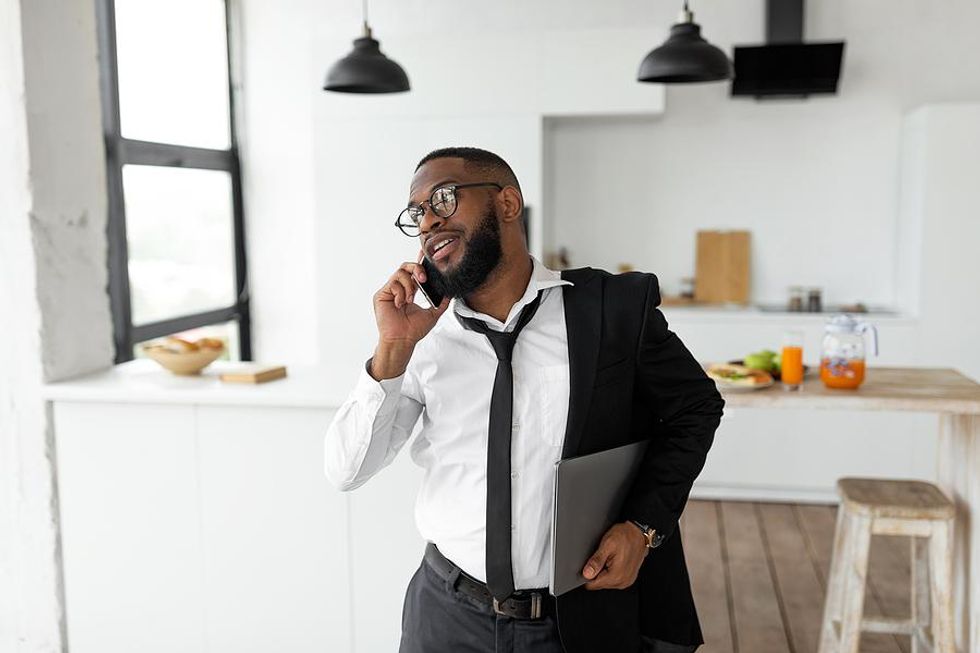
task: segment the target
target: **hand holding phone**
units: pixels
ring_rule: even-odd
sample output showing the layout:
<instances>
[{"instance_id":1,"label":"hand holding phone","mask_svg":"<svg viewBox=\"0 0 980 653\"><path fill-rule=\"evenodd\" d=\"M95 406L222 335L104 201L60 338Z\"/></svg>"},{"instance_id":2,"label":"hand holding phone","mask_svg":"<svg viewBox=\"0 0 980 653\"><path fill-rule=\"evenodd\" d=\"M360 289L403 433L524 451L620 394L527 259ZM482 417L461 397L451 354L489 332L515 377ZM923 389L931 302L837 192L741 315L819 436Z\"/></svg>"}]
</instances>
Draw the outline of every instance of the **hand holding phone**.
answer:
<instances>
[{"instance_id":1,"label":"hand holding phone","mask_svg":"<svg viewBox=\"0 0 980 653\"><path fill-rule=\"evenodd\" d=\"M373 299L380 341L413 345L423 338L432 328L448 307L449 299L438 292L433 282L433 276L426 272L424 251L420 256L418 262L405 262L392 274L383 287L376 292ZM414 303L415 289L428 288L430 295L423 291L429 301L439 298L439 304L432 303L430 308L424 308Z\"/></svg>"}]
</instances>

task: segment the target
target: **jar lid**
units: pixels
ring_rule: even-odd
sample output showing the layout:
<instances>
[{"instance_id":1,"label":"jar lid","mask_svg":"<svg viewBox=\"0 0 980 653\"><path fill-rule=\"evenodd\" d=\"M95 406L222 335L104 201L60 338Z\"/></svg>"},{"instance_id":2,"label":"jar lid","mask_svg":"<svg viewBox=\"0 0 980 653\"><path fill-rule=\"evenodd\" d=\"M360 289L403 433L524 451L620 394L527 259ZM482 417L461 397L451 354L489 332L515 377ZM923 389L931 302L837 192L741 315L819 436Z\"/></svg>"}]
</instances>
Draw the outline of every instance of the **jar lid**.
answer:
<instances>
[{"instance_id":1,"label":"jar lid","mask_svg":"<svg viewBox=\"0 0 980 653\"><path fill-rule=\"evenodd\" d=\"M856 332L858 327L859 322L851 316L847 314L837 314L830 317L825 326L826 330L832 332Z\"/></svg>"}]
</instances>

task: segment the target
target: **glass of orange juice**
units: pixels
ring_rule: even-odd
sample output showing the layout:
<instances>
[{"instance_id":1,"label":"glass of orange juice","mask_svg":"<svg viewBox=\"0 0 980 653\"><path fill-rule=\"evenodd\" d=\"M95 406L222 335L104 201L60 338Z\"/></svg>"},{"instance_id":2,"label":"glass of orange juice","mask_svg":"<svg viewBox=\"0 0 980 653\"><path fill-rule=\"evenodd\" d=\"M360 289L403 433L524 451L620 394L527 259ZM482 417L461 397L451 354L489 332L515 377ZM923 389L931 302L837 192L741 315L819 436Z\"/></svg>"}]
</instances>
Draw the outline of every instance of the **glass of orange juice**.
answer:
<instances>
[{"instance_id":1,"label":"glass of orange juice","mask_svg":"<svg viewBox=\"0 0 980 653\"><path fill-rule=\"evenodd\" d=\"M801 389L803 380L803 364L802 360L803 346L803 332L799 330L788 330L783 334L781 356L781 380L783 389L793 391Z\"/></svg>"}]
</instances>

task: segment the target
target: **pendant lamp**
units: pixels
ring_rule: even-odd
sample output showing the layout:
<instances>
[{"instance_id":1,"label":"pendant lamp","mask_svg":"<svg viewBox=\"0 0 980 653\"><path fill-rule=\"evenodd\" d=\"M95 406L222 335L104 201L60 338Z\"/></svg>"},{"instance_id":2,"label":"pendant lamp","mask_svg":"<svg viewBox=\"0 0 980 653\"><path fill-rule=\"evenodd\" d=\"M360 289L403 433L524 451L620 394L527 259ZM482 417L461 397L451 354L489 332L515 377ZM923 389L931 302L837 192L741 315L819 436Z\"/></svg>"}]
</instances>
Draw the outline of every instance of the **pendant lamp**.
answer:
<instances>
[{"instance_id":1,"label":"pendant lamp","mask_svg":"<svg viewBox=\"0 0 980 653\"><path fill-rule=\"evenodd\" d=\"M372 36L367 17L367 0L363 1L363 35L353 41L353 51L338 61L328 70L323 90L350 93L389 93L402 92L410 90L409 80L403 68L394 61L388 58L380 51L379 44Z\"/></svg>"},{"instance_id":2,"label":"pendant lamp","mask_svg":"<svg viewBox=\"0 0 980 653\"><path fill-rule=\"evenodd\" d=\"M683 9L676 24L671 27L670 35L663 45L651 51L641 62L637 79L641 82L674 83L709 82L729 79L733 74L732 63L723 51L707 42L700 34L700 26L693 22L693 15L685 0Z\"/></svg>"}]
</instances>

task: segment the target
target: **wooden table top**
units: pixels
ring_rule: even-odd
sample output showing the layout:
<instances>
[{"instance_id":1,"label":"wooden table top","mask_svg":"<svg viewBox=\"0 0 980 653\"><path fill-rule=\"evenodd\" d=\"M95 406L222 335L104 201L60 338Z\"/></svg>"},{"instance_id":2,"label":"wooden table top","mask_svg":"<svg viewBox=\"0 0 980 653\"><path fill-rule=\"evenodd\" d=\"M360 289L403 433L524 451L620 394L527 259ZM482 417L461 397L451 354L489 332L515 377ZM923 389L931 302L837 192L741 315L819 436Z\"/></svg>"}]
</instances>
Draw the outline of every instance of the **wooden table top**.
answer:
<instances>
[{"instance_id":1,"label":"wooden table top","mask_svg":"<svg viewBox=\"0 0 980 653\"><path fill-rule=\"evenodd\" d=\"M869 410L896 410L980 415L980 384L951 368L908 368L868 367L864 383L855 390L826 388L817 374L808 374L800 391L785 391L778 381L768 388L746 391L723 391L726 406L760 408L815 408Z\"/></svg>"}]
</instances>

